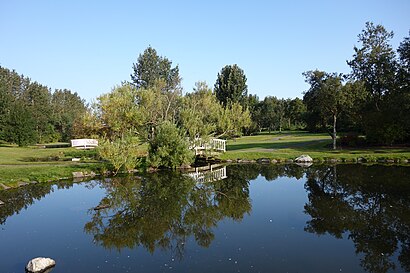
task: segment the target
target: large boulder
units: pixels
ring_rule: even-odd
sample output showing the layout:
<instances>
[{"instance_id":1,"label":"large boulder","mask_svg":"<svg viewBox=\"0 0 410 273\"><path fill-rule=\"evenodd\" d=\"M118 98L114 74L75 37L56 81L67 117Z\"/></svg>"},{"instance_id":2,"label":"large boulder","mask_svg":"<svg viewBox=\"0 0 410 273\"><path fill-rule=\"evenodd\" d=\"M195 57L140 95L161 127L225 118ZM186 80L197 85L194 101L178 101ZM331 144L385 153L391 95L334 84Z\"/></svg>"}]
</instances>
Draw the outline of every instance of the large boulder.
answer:
<instances>
[{"instance_id":1,"label":"large boulder","mask_svg":"<svg viewBox=\"0 0 410 273\"><path fill-rule=\"evenodd\" d=\"M296 162L300 163L313 162L313 159L308 155L302 155L298 157L295 159L295 163Z\"/></svg>"},{"instance_id":2,"label":"large boulder","mask_svg":"<svg viewBox=\"0 0 410 273\"><path fill-rule=\"evenodd\" d=\"M34 273L47 272L45 271L50 272L50 270L47 270L55 266L55 262L53 259L41 257L37 257L39 258L35 258L29 261L26 267L26 271L32 273Z\"/></svg>"}]
</instances>

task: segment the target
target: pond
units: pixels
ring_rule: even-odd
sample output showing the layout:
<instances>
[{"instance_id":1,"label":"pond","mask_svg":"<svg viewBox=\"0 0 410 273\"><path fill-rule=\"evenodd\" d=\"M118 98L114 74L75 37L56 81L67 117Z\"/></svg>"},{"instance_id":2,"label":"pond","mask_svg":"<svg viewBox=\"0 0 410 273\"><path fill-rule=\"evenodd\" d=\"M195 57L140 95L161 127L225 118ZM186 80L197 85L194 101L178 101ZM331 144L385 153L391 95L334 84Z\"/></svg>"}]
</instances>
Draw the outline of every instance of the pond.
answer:
<instances>
[{"instance_id":1,"label":"pond","mask_svg":"<svg viewBox=\"0 0 410 273\"><path fill-rule=\"evenodd\" d=\"M315 165L304 167L293 165L231 165L226 167L213 168L212 172L200 172L192 174L161 172L137 176L120 177L77 183L39 184L0 192L0 198L5 204L0 206L0 273L22 272L29 259L40 256L55 258L57 265L51 272L274 272L410 272L410 168L395 166L334 165Z\"/></svg>"}]
</instances>

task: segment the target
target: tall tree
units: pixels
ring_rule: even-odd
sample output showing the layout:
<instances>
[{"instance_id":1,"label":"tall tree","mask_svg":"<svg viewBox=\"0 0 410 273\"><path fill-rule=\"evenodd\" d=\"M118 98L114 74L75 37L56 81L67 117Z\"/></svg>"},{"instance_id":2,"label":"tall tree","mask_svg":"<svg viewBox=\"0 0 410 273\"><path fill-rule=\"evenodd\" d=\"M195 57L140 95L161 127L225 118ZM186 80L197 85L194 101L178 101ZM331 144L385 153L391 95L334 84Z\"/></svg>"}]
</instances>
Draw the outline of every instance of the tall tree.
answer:
<instances>
[{"instance_id":1,"label":"tall tree","mask_svg":"<svg viewBox=\"0 0 410 273\"><path fill-rule=\"evenodd\" d=\"M227 65L223 67L220 73L218 73L216 82L214 88L215 93L219 101L225 106L229 103L233 103L238 102L245 106L246 102L247 94L247 86L246 82L247 80L244 72L238 65L234 64L235 65Z\"/></svg>"},{"instance_id":2,"label":"tall tree","mask_svg":"<svg viewBox=\"0 0 410 273\"><path fill-rule=\"evenodd\" d=\"M342 83L342 76L335 74L329 74L325 72L316 70L317 71L309 71L302 74L306 77L306 82L310 84L310 89L305 93L304 98L308 110L318 113L322 123L322 126L327 129L333 141L333 149L336 149L337 127L337 120L341 113L348 107L349 101L349 97Z\"/></svg>"},{"instance_id":3,"label":"tall tree","mask_svg":"<svg viewBox=\"0 0 410 273\"><path fill-rule=\"evenodd\" d=\"M168 91L172 90L176 90L180 89L181 79L179 75L179 67L177 66L172 68L172 61L164 57L158 55L156 50L150 46L142 52L144 53L139 55L137 62L133 64L133 74L131 74L131 79L137 88L149 88L155 85L157 80L163 80L166 84L164 88Z\"/></svg>"},{"instance_id":4,"label":"tall tree","mask_svg":"<svg viewBox=\"0 0 410 273\"><path fill-rule=\"evenodd\" d=\"M57 140L55 135L54 128L52 122L52 114L51 97L51 93L48 87L40 84L36 82L31 83L29 79L28 80L22 98L27 106L28 106L35 122L35 126L37 135L37 142L42 143L50 142Z\"/></svg>"},{"instance_id":5,"label":"tall tree","mask_svg":"<svg viewBox=\"0 0 410 273\"><path fill-rule=\"evenodd\" d=\"M286 117L288 121L288 128L291 129L299 129L304 128L304 122L303 118L306 111L306 107L302 99L298 98L294 98L296 99L289 100L287 101L286 106Z\"/></svg>"},{"instance_id":6,"label":"tall tree","mask_svg":"<svg viewBox=\"0 0 410 273\"><path fill-rule=\"evenodd\" d=\"M71 139L73 135L73 125L76 120L81 118L81 116L85 114L86 110L86 104L84 100L75 92L73 94L70 90L64 89L56 89L52 95L52 101L51 101L53 116L53 121L56 133L59 135L59 140L63 141L67 141Z\"/></svg>"},{"instance_id":7,"label":"tall tree","mask_svg":"<svg viewBox=\"0 0 410 273\"><path fill-rule=\"evenodd\" d=\"M183 99L182 109L180 109L179 120L181 126L186 132L189 138L193 140L198 137L206 139L215 133L218 122L218 115L221 109L221 106L215 95L205 82L197 82L192 93L187 94Z\"/></svg>"},{"instance_id":8,"label":"tall tree","mask_svg":"<svg viewBox=\"0 0 410 273\"><path fill-rule=\"evenodd\" d=\"M360 48L354 47L355 54L353 55L353 59L347 62L352 69L352 74L353 78L364 82L365 86L372 96L372 100L376 110L380 111L380 103L384 95L393 91L394 87L396 68L395 53L389 42L393 37L393 32L389 32L381 25L375 25L371 22L367 22L364 30L358 36L358 41L362 44Z\"/></svg>"},{"instance_id":9,"label":"tall tree","mask_svg":"<svg viewBox=\"0 0 410 273\"><path fill-rule=\"evenodd\" d=\"M23 100L19 100L14 103L12 108L10 110L7 121L5 125L5 140L12 143L15 143L20 146L24 146L36 143L36 123L34 118L28 106L24 104Z\"/></svg>"}]
</instances>

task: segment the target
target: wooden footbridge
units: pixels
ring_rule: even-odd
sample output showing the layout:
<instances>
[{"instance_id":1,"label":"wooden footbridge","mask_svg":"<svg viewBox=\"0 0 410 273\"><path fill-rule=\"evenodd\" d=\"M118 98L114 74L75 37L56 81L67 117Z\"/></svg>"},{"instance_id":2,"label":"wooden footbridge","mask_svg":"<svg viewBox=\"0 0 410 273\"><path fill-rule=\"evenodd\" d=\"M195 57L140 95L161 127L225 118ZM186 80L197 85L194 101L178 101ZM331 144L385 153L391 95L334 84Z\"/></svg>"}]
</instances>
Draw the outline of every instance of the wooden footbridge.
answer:
<instances>
[{"instance_id":1,"label":"wooden footbridge","mask_svg":"<svg viewBox=\"0 0 410 273\"><path fill-rule=\"evenodd\" d=\"M222 153L226 152L226 140L218 139L215 138L208 141L203 141L202 139L198 138L197 138L191 146L190 148L194 150L195 150L195 155L199 155L209 153L211 154L216 153Z\"/></svg>"}]
</instances>

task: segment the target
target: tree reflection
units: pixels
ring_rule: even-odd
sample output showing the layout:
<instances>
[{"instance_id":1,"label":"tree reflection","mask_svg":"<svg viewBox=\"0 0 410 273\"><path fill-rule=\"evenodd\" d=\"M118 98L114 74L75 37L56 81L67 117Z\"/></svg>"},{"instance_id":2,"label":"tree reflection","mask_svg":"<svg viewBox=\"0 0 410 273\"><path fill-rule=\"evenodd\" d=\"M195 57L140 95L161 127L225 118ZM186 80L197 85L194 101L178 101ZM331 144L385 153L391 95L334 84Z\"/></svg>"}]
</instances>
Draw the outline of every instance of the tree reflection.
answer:
<instances>
[{"instance_id":1,"label":"tree reflection","mask_svg":"<svg viewBox=\"0 0 410 273\"><path fill-rule=\"evenodd\" d=\"M308 194L309 203L305 205L305 212L313 218L307 222L305 230L309 232L320 234L328 233L340 239L345 233L354 242L356 253L364 254L360 264L367 272L385 272L396 267L394 260L396 251L399 252L399 262L404 270L410 271L410 195L410 184L406 180L410 175L410 169L401 167L366 166L356 165L339 165L335 166L328 166L312 167L308 169L306 187Z\"/></svg>"},{"instance_id":2,"label":"tree reflection","mask_svg":"<svg viewBox=\"0 0 410 273\"><path fill-rule=\"evenodd\" d=\"M49 183L41 183L37 184L32 184L17 188L5 190L0 190L0 199L5 203L0 208L0 225L4 225L8 217L18 214L21 210L26 209L37 201L43 198L50 193L53 192L53 184ZM72 186L74 182L68 181L60 181L57 187L60 188L68 188Z\"/></svg>"},{"instance_id":3,"label":"tree reflection","mask_svg":"<svg viewBox=\"0 0 410 273\"><path fill-rule=\"evenodd\" d=\"M112 178L104 184L108 194L100 201L100 206L109 206L109 208L98 210L90 210L93 219L85 225L85 231L93 235L95 242L106 248L120 250L125 247L132 248L141 245L152 253L158 248L172 250L176 257L182 258L186 240L191 235L199 245L207 248L215 237L212 228L216 227L218 222L226 217L238 221L242 219L243 215L251 211L251 206L249 195L248 181L229 178L221 181L211 183L197 184L190 178L184 175L170 172L161 172L149 175L145 178L130 177L120 178Z\"/></svg>"}]
</instances>

